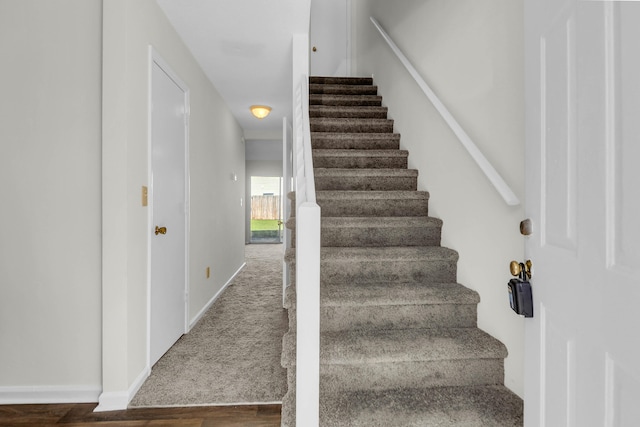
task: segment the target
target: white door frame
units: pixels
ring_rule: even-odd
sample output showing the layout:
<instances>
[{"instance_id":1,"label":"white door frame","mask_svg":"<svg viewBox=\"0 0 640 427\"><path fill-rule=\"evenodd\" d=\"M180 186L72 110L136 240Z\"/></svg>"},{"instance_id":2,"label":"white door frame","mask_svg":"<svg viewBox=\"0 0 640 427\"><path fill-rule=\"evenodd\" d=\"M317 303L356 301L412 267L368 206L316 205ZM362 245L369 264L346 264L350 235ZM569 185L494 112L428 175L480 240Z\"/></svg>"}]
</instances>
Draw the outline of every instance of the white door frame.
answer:
<instances>
[{"instance_id":1,"label":"white door frame","mask_svg":"<svg viewBox=\"0 0 640 427\"><path fill-rule=\"evenodd\" d=\"M147 149L148 157L148 181L149 185L148 214L147 258L147 369L150 373L151 365L151 273L152 264L151 253L153 209L152 152L152 76L154 63L160 67L184 93L185 120L184 125L185 139L185 216L185 246L184 251L185 257L184 300L185 306L184 333L189 332L189 271L190 211L190 178L189 155L189 129L190 107L190 92L188 87L154 48L150 44L149 48L148 89L148 145Z\"/></svg>"}]
</instances>

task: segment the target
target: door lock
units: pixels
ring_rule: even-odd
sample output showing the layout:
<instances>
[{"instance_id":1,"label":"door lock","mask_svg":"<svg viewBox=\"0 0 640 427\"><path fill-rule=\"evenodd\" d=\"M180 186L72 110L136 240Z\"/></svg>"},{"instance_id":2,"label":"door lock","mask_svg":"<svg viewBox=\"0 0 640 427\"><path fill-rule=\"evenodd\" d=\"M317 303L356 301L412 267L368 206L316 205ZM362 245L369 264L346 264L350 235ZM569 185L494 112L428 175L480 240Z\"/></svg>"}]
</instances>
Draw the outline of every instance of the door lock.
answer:
<instances>
[{"instance_id":1,"label":"door lock","mask_svg":"<svg viewBox=\"0 0 640 427\"><path fill-rule=\"evenodd\" d=\"M515 261L510 262L510 273L517 278L510 280L508 284L508 290L510 306L517 314L522 315L527 318L533 317L533 303L531 285L529 281L532 275L532 262L529 260L523 263Z\"/></svg>"},{"instance_id":2,"label":"door lock","mask_svg":"<svg viewBox=\"0 0 640 427\"><path fill-rule=\"evenodd\" d=\"M527 279L531 279L533 272L533 268L531 260L528 260L524 263L519 263L516 261L511 261L510 266L510 271L513 276L518 277L525 279L525 274Z\"/></svg>"},{"instance_id":3,"label":"door lock","mask_svg":"<svg viewBox=\"0 0 640 427\"><path fill-rule=\"evenodd\" d=\"M164 235L167 233L167 228L165 227L160 227L156 226L155 229L155 235L161 234Z\"/></svg>"}]
</instances>

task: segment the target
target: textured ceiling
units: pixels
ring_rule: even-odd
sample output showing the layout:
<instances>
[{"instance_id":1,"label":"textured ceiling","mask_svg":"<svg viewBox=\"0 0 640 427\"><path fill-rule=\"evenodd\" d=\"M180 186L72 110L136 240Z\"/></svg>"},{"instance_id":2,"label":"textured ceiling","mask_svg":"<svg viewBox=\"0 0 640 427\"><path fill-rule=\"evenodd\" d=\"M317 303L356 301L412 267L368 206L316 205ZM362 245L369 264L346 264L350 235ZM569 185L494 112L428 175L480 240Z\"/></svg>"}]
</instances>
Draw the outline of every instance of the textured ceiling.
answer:
<instances>
[{"instance_id":1,"label":"textured ceiling","mask_svg":"<svg viewBox=\"0 0 640 427\"><path fill-rule=\"evenodd\" d=\"M246 134L260 136L264 134L267 139L282 129L282 117L291 117L292 91L292 34L308 31L309 0L157 0L157 2L216 88L222 95ZM273 108L271 115L259 121L250 114L249 106L253 104L266 104Z\"/></svg>"}]
</instances>

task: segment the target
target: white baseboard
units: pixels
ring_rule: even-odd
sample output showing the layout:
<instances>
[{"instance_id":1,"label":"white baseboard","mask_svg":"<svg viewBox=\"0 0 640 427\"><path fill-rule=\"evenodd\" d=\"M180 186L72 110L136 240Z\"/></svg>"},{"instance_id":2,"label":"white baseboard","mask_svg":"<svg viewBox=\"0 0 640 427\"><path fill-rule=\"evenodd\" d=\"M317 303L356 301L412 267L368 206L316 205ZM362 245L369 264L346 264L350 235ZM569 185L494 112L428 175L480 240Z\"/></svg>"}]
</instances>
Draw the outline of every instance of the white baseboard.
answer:
<instances>
[{"instance_id":1,"label":"white baseboard","mask_svg":"<svg viewBox=\"0 0 640 427\"><path fill-rule=\"evenodd\" d=\"M70 403L93 403L97 402L101 392L101 386L24 386L6 387L0 387L0 405L11 404L47 404Z\"/></svg>"},{"instance_id":2,"label":"white baseboard","mask_svg":"<svg viewBox=\"0 0 640 427\"><path fill-rule=\"evenodd\" d=\"M235 278L246 266L246 261L240 267L231 277L225 284L210 300L196 315L190 322L188 329L190 331L204 315L224 291L231 283Z\"/></svg>"},{"instance_id":3,"label":"white baseboard","mask_svg":"<svg viewBox=\"0 0 640 427\"><path fill-rule=\"evenodd\" d=\"M100 395L99 400L99 404L94 410L94 412L103 412L108 411L123 410L127 408L129 400L129 396L128 392L125 391L121 392L104 392Z\"/></svg>"},{"instance_id":4,"label":"white baseboard","mask_svg":"<svg viewBox=\"0 0 640 427\"><path fill-rule=\"evenodd\" d=\"M119 410L123 410L127 409L129 403L142 386L151 373L150 368L146 367L139 375L127 391L104 392L99 396L98 405L94 410L94 412L102 412Z\"/></svg>"}]
</instances>

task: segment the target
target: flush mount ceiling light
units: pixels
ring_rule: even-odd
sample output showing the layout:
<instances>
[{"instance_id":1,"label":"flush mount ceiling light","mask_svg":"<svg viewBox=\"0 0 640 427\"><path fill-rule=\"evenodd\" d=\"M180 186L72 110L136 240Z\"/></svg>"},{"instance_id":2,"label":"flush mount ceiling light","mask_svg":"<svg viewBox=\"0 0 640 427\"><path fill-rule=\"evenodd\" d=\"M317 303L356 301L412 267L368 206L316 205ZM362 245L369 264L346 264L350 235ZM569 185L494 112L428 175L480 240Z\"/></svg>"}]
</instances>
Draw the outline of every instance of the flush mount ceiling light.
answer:
<instances>
[{"instance_id":1,"label":"flush mount ceiling light","mask_svg":"<svg viewBox=\"0 0 640 427\"><path fill-rule=\"evenodd\" d=\"M268 116L272 109L271 107L263 105L251 105L250 110L255 117L259 119L262 119Z\"/></svg>"}]
</instances>

